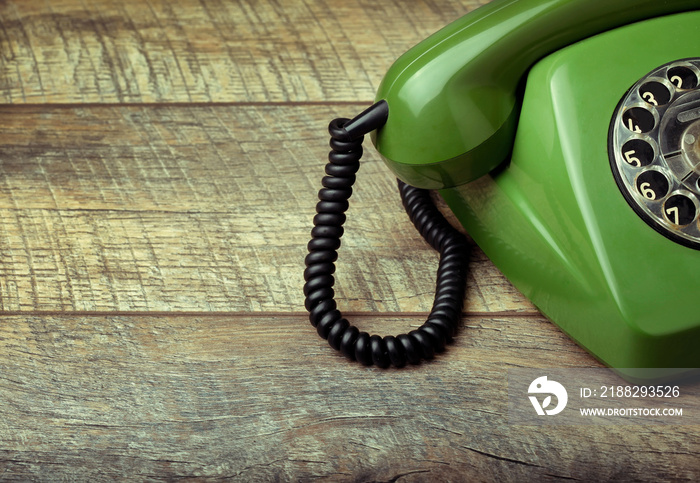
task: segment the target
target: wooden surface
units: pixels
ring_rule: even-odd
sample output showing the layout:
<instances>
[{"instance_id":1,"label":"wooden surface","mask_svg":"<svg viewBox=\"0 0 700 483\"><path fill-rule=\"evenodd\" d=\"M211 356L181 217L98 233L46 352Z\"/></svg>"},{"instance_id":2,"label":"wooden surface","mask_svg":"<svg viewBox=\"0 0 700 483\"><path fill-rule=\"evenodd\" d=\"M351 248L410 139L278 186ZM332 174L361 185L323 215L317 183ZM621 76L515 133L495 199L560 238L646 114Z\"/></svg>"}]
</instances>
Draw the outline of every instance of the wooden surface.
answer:
<instances>
[{"instance_id":1,"label":"wooden surface","mask_svg":"<svg viewBox=\"0 0 700 483\"><path fill-rule=\"evenodd\" d=\"M258 2L121 0L4 1L0 1L0 306L0 480L103 480L130 477L140 479L386 481L465 480L698 480L698 426L511 426L507 420L506 375L509 367L599 367L598 363L547 321L506 280L478 249L473 252L464 320L456 342L434 362L399 370L381 370L348 363L315 334L303 309L303 262L327 147L326 125L333 117L353 115L369 105L384 72L398 55L426 36L475 7L478 1L357 2L349 1ZM372 149L368 149L353 198L336 277L338 305L362 329L382 334L402 332L421 324L430 308L437 257L419 237L402 211L393 179Z\"/></svg>"}]
</instances>

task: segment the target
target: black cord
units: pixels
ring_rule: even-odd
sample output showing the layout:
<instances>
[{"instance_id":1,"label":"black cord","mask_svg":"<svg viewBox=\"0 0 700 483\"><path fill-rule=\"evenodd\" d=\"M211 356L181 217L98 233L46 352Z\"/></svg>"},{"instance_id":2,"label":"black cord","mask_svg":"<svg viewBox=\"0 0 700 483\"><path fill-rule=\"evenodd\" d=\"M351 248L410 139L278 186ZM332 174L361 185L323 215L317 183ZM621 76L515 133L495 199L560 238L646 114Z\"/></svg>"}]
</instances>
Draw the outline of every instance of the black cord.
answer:
<instances>
[{"instance_id":1,"label":"black cord","mask_svg":"<svg viewBox=\"0 0 700 483\"><path fill-rule=\"evenodd\" d=\"M432 359L435 353L442 351L455 334L461 315L466 285L466 273L469 255L469 246L465 237L451 226L435 206L428 191L409 186L398 179L399 189L404 206L411 220L426 241L440 253L434 304L426 321L421 327L406 334L382 337L362 332L342 317L334 299L334 272L345 216L362 153L363 135L384 125L388 116L388 108L385 101L380 101L352 120L341 118L333 120L329 126L331 151L320 191L306 260L304 293L306 297L305 304L311 323L322 338L327 339L331 347L340 351L349 358L365 365L376 365L383 368L391 366L402 367L407 363L418 364L423 359Z\"/></svg>"}]
</instances>

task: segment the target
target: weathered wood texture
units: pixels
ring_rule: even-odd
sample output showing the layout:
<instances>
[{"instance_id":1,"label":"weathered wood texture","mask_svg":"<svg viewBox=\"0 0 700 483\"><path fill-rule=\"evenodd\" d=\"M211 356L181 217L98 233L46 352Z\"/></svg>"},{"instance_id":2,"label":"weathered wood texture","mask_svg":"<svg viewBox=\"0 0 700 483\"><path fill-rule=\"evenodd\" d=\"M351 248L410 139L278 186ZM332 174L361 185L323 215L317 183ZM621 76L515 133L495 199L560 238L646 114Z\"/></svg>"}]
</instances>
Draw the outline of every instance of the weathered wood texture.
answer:
<instances>
[{"instance_id":1,"label":"weathered wood texture","mask_svg":"<svg viewBox=\"0 0 700 483\"><path fill-rule=\"evenodd\" d=\"M6 478L74 479L117 478L126 475L143 478L205 477L256 481L309 479L379 481L461 481L578 479L588 481L614 478L657 481L665 478L693 479L698 454L694 428L614 426L590 427L526 427L507 424L505 368L518 364L582 366L590 364L589 358L555 328L538 317L475 317L446 355L424 366L399 370L366 369L350 364L311 337L297 316L83 316L75 314L49 316L8 316L0 329L1 375L0 429L3 440L0 456ZM359 317L358 324L372 329L374 316ZM407 317L418 325L423 319Z\"/></svg>"},{"instance_id":2,"label":"weathered wood texture","mask_svg":"<svg viewBox=\"0 0 700 483\"><path fill-rule=\"evenodd\" d=\"M486 0L386 2L305 0L300 2L199 0L104 0L92 2L65 0L58 2L0 1L2 61L0 68L0 98L8 102L210 102L351 101L372 99L383 74L394 59L417 42Z\"/></svg>"},{"instance_id":3,"label":"weathered wood texture","mask_svg":"<svg viewBox=\"0 0 700 483\"><path fill-rule=\"evenodd\" d=\"M349 364L318 338L302 310L303 259L327 146L326 125L332 117L352 115L370 103L382 76L393 59L419 40L480 3L476 1L365 2L308 0L303 2L145 1L0 1L0 174L0 469L0 480L202 479L367 481L604 479L698 479L698 428L690 426L515 427L507 422L506 374L509 367L599 367L598 363L541 316L476 248L472 256L465 316L458 337L443 356L423 366L386 371ZM393 178L369 148L353 196L337 274L337 298L341 307L362 329L382 334L402 332L421 324L431 304L437 257L415 232L400 206Z\"/></svg>"},{"instance_id":4,"label":"weathered wood texture","mask_svg":"<svg viewBox=\"0 0 700 483\"><path fill-rule=\"evenodd\" d=\"M302 266L327 149L324 131L327 120L340 115L342 110L361 110L362 104L338 108L326 106L109 106L67 107L7 106L0 109L0 241L0 308L5 310L268 311L298 311L303 307ZM371 151L359 175L338 272L338 297L350 311L429 311L438 258L420 238L402 209L393 178ZM480 253L476 254L469 300L470 311L531 310L531 306ZM491 298L489 291L503 295ZM376 227L396 227L390 231Z\"/></svg>"}]
</instances>

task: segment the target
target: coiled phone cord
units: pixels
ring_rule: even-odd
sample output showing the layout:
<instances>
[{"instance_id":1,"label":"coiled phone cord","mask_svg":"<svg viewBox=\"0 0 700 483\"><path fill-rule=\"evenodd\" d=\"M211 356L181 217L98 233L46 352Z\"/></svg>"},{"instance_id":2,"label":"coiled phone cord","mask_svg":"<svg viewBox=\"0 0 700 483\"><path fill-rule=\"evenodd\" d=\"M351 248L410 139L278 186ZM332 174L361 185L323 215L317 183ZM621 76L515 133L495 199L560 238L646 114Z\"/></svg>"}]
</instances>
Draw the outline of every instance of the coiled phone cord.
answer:
<instances>
[{"instance_id":1,"label":"coiled phone cord","mask_svg":"<svg viewBox=\"0 0 700 483\"><path fill-rule=\"evenodd\" d=\"M466 287L466 274L469 255L469 246L465 237L450 225L433 203L428 191L409 186L398 179L399 189L404 206L411 220L425 240L440 253L434 304L426 321L421 327L406 334L382 337L362 332L343 318L334 299L334 272L345 216L362 153L362 143L364 135L384 125L388 116L388 108L385 101L380 101L352 120L341 118L333 120L329 126L331 150L320 190L306 260L304 295L310 321L320 336L328 341L331 347L342 352L346 356L363 364L385 368L391 365L402 368L406 363L417 364L423 359L432 359L435 353L442 351L455 334L461 315Z\"/></svg>"}]
</instances>

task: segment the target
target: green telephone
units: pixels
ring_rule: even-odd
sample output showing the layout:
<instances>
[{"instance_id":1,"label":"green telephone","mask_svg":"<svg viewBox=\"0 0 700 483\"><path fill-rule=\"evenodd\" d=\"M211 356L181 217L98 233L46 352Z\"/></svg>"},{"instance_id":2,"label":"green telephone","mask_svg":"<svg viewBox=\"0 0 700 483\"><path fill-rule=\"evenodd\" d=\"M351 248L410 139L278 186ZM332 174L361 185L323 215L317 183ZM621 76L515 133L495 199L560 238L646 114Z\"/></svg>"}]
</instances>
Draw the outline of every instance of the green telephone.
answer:
<instances>
[{"instance_id":1,"label":"green telephone","mask_svg":"<svg viewBox=\"0 0 700 483\"><path fill-rule=\"evenodd\" d=\"M700 309L692 302L700 280L700 0L494 0L442 29L400 57L390 69L378 89L377 104L354 120L335 123L337 151L358 152L350 143L369 131L376 147L390 169L409 186L438 190L467 232L513 284L555 324L604 363L632 377L650 378L669 368L700 368ZM425 333L387 340L353 332L332 304L318 294L307 304L315 327L330 312L319 331L335 347L363 363L416 362L415 354L432 357L429 341L439 350L455 329L441 320L442 310ZM311 252L307 267L318 263ZM307 296L319 290L305 286Z\"/></svg>"}]
</instances>

